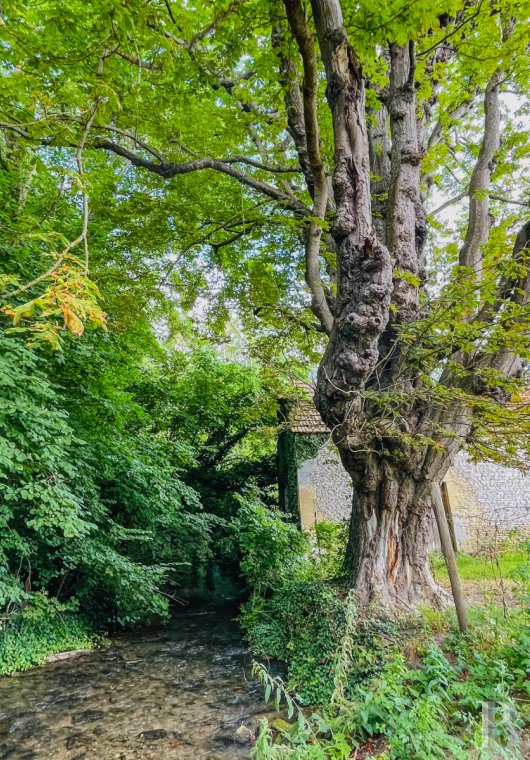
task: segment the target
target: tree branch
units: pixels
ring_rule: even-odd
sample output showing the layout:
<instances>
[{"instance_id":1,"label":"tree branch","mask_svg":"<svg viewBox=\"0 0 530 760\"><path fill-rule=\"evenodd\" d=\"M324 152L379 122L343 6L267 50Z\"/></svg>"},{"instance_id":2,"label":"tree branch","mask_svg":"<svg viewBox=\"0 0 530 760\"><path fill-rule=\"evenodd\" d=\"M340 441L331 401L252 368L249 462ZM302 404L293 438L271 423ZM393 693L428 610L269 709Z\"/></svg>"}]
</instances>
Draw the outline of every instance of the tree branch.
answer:
<instances>
[{"instance_id":1,"label":"tree branch","mask_svg":"<svg viewBox=\"0 0 530 760\"><path fill-rule=\"evenodd\" d=\"M289 174L302 172L300 166L284 167L260 162L248 157L242 156L233 157L222 159L222 162L227 164L240 163L246 164L267 172L280 174L284 173Z\"/></svg>"},{"instance_id":2,"label":"tree branch","mask_svg":"<svg viewBox=\"0 0 530 760\"><path fill-rule=\"evenodd\" d=\"M429 212L428 216L435 216L443 211L447 208L453 205L463 199L468 195L468 190L467 190L450 199L434 209L434 210Z\"/></svg>"},{"instance_id":3,"label":"tree branch","mask_svg":"<svg viewBox=\"0 0 530 760\"><path fill-rule=\"evenodd\" d=\"M503 305L507 303L519 307L526 307L530 302L530 222L526 222L520 230L516 238L512 255L512 261L524 268L524 274L505 276L500 280L494 304L486 304L476 317L476 321L482 321L494 324L496 319L500 318L498 323L507 331L518 321L517 311L513 314L503 314ZM509 379L521 376L527 364L527 360L518 355L510 346L502 346L502 340L499 349L493 353L481 353L469 357L468 364L472 364L475 370L494 370ZM501 388L488 388L479 373L474 387L475 393L485 393L489 395L501 395L506 396L506 392Z\"/></svg>"},{"instance_id":4,"label":"tree branch","mask_svg":"<svg viewBox=\"0 0 530 760\"><path fill-rule=\"evenodd\" d=\"M272 167L242 156L223 159L215 159L210 157L200 158L185 163L177 163L162 161L155 162L137 154L118 143L103 139L98 139L86 144L86 149L100 149L109 151L124 158L136 167L145 169L166 179L202 170L211 169L232 177L241 183L263 194L290 209L300 216L310 216L312 212L304 203L291 194L286 193L271 185L236 168L233 164L243 162L263 170L282 173L291 173L297 170L286 167ZM16 125L0 121L0 128L9 129L29 140L36 140L30 134ZM50 145L51 138L37 138L36 142L42 145ZM143 147L153 155L158 156L154 151L143 143ZM132 133L126 133L130 138L138 142ZM69 145L63 147L78 147Z\"/></svg>"},{"instance_id":5,"label":"tree branch","mask_svg":"<svg viewBox=\"0 0 530 760\"><path fill-rule=\"evenodd\" d=\"M160 162L163 163L164 159L160 153L138 137L135 133L118 128L112 125L98 125L97 130L103 130L113 132L129 139L137 146L149 153Z\"/></svg>"},{"instance_id":6,"label":"tree branch","mask_svg":"<svg viewBox=\"0 0 530 760\"><path fill-rule=\"evenodd\" d=\"M423 268L423 253L427 235L425 215L420 189L422 153L419 141L415 91L413 86L415 61L413 47L409 45L399 46L395 43L390 43L390 74L388 104L392 142L391 153L391 172L388 199L387 227L386 232L388 244L395 266L411 277L395 278L392 301L397 311L390 321L409 322L417 317L419 305L418 299L419 281Z\"/></svg>"},{"instance_id":7,"label":"tree branch","mask_svg":"<svg viewBox=\"0 0 530 760\"><path fill-rule=\"evenodd\" d=\"M500 279L494 303L485 304L475 318L475 322L491 322L499 312L504 302L508 300L517 305L521 306L527 303L530 297L530 263L527 259L530 245L530 222L527 222L520 230L515 241L512 256L512 262L526 266L526 274L522 276L505 276Z\"/></svg>"},{"instance_id":8,"label":"tree branch","mask_svg":"<svg viewBox=\"0 0 530 760\"><path fill-rule=\"evenodd\" d=\"M307 216L311 214L310 209L303 203L294 197L265 182L245 173L233 166L238 160L224 159L220 160L208 157L196 159L188 162L181 163L165 162L155 163L131 151L119 144L105 139L92 142L88 147L107 150L127 159L131 164L139 168L143 168L166 179L202 170L211 169L232 177L241 183L259 192L291 209L302 216Z\"/></svg>"},{"instance_id":9,"label":"tree branch","mask_svg":"<svg viewBox=\"0 0 530 760\"><path fill-rule=\"evenodd\" d=\"M387 196L390 179L391 168L390 163L390 154L391 150L387 106L381 102L378 110L370 112L370 118L368 124L368 135L370 154L372 208L375 228L379 239L386 242L387 210Z\"/></svg>"},{"instance_id":10,"label":"tree branch","mask_svg":"<svg viewBox=\"0 0 530 760\"><path fill-rule=\"evenodd\" d=\"M470 190L467 190L450 199L434 209L433 211L429 212L429 216L435 216L443 211L447 208L465 198L468 194ZM494 193L489 193L488 195L491 200L495 200L499 202L517 205L524 207L530 207L530 201L508 198Z\"/></svg>"},{"instance_id":11,"label":"tree branch","mask_svg":"<svg viewBox=\"0 0 530 760\"><path fill-rule=\"evenodd\" d=\"M285 47L286 43L284 31L279 25L274 28L272 35L272 44L278 56L279 64L280 83L283 89L288 128L289 133L294 143L310 195L313 197L314 187L314 180L308 154L303 109L303 105L296 64L285 53Z\"/></svg>"},{"instance_id":12,"label":"tree branch","mask_svg":"<svg viewBox=\"0 0 530 760\"><path fill-rule=\"evenodd\" d=\"M489 194L490 199L505 203L517 205L524 207L530 207L530 200L523 201L521 200L508 198L503 196L492 193Z\"/></svg>"},{"instance_id":13,"label":"tree branch","mask_svg":"<svg viewBox=\"0 0 530 760\"><path fill-rule=\"evenodd\" d=\"M474 102L474 97L469 97L453 109L449 114L449 118L452 123L461 118L470 110ZM445 128L445 124L440 118L437 122L427 140L427 150L430 150L439 140Z\"/></svg>"},{"instance_id":14,"label":"tree branch","mask_svg":"<svg viewBox=\"0 0 530 760\"><path fill-rule=\"evenodd\" d=\"M317 112L318 70L315 48L312 34L299 0L283 0L289 25L294 36L302 59L304 75L303 84L303 117L308 159L314 184L313 189L313 216L321 220L325 219L328 195L328 184L320 151L319 138L319 128ZM306 281L312 293L312 311L320 321L325 331L329 336L333 325L333 317L327 301L325 290L322 283L320 267L320 247L322 235L322 224L311 220L305 236Z\"/></svg>"},{"instance_id":15,"label":"tree branch","mask_svg":"<svg viewBox=\"0 0 530 760\"><path fill-rule=\"evenodd\" d=\"M499 82L502 74L497 70L493 75L487 85L484 97L484 131L478 158L471 177L469 188L469 220L465 239L459 254L459 264L473 269L478 280L480 280L482 271L482 246L488 241L491 224L489 209L489 190L495 157L500 145L500 121Z\"/></svg>"},{"instance_id":16,"label":"tree branch","mask_svg":"<svg viewBox=\"0 0 530 760\"><path fill-rule=\"evenodd\" d=\"M168 30L162 29L162 34L180 47L189 50L193 50L197 44L199 42L212 34L225 19L232 14L233 11L246 2L246 0L236 0L231 3L227 9L219 14L213 21L202 30L197 33L189 40L183 40L178 38Z\"/></svg>"},{"instance_id":17,"label":"tree branch","mask_svg":"<svg viewBox=\"0 0 530 760\"><path fill-rule=\"evenodd\" d=\"M123 59L141 68L152 71L161 71L163 66L147 61L143 60L139 58L128 54L118 49L111 51Z\"/></svg>"}]
</instances>

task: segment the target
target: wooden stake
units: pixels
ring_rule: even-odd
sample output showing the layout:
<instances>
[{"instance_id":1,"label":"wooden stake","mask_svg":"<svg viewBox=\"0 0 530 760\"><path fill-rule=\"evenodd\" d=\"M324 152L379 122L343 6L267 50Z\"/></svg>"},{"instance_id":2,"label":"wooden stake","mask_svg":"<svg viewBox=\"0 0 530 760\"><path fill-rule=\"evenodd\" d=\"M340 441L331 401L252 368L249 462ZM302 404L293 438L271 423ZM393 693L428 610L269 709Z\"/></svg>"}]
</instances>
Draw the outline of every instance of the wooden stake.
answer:
<instances>
[{"instance_id":1,"label":"wooden stake","mask_svg":"<svg viewBox=\"0 0 530 760\"><path fill-rule=\"evenodd\" d=\"M453 516L446 483L442 481L441 490L442 499L450 533L452 543L455 554L458 554L458 544L457 542Z\"/></svg>"},{"instance_id":2,"label":"wooden stake","mask_svg":"<svg viewBox=\"0 0 530 760\"><path fill-rule=\"evenodd\" d=\"M468 628L467 612L460 578L456 562L456 558L445 512L441 491L439 484L433 484L432 489L432 501L440 538L441 546L445 561L451 585L452 593L457 615L460 631L465 632Z\"/></svg>"}]
</instances>

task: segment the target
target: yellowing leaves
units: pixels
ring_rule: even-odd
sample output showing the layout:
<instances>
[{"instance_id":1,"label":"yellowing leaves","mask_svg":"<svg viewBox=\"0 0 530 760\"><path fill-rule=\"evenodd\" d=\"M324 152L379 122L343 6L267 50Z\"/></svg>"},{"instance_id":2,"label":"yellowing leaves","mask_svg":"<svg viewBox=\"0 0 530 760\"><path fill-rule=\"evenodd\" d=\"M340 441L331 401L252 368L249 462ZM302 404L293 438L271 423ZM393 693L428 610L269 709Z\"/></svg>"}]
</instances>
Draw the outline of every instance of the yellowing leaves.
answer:
<instances>
[{"instance_id":1,"label":"yellowing leaves","mask_svg":"<svg viewBox=\"0 0 530 760\"><path fill-rule=\"evenodd\" d=\"M62 307L64 319L64 324L67 329L71 332L79 336L83 334L84 330L84 326L81 320L72 310L65 306Z\"/></svg>"},{"instance_id":2,"label":"yellowing leaves","mask_svg":"<svg viewBox=\"0 0 530 760\"><path fill-rule=\"evenodd\" d=\"M74 257L65 257L64 263L51 273L47 280L49 284L39 296L17 306L6 305L0 310L11 318L14 326L10 331L25 332L30 335L30 346L43 341L55 349L60 348L60 333L65 330L80 337L87 327L106 329L106 313L100 308L101 293L93 281L84 273L81 263Z\"/></svg>"}]
</instances>

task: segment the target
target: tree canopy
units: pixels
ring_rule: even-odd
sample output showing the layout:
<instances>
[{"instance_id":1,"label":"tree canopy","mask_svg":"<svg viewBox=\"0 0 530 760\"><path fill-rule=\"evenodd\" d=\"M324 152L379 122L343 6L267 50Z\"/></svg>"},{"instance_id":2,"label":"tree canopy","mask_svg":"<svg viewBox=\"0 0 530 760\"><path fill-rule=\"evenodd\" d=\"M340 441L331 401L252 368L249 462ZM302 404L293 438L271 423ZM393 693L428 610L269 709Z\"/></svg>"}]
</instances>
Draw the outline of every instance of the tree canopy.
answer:
<instances>
[{"instance_id":1,"label":"tree canopy","mask_svg":"<svg viewBox=\"0 0 530 760\"><path fill-rule=\"evenodd\" d=\"M166 337L200 332L223 340L241 332L244 352L268 366L280 364L296 373L321 358L315 402L332 432L358 496L350 537L351 577L370 596L374 577L386 598L398 575L421 578L414 586L432 589L421 544L432 493L459 448L465 445L475 455L519 464L528 440L526 407L517 402L528 358L528 158L529 56L526 36L530 5L523 1L349 3L336 0L235 1L179 4L168 1L91 3L5 3L2 18L2 162L6 168L3 246L9 257L2 283L3 310L18 329L57 347L64 334L133 318L135 310L144 310ZM375 514L385 549L374 571L372 519Z\"/></svg>"}]
</instances>

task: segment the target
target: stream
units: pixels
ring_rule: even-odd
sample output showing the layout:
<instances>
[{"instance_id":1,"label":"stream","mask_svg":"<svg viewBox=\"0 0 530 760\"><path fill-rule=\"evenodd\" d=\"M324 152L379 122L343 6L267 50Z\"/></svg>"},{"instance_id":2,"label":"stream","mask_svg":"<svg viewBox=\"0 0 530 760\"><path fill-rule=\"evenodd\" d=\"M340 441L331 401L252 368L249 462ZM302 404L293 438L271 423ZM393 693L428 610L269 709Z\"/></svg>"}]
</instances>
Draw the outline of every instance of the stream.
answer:
<instances>
[{"instance_id":1,"label":"stream","mask_svg":"<svg viewBox=\"0 0 530 760\"><path fill-rule=\"evenodd\" d=\"M268 711L262 699L263 689L251 679L251 656L243 643L231 610L184 614L174 618L168 626L160 630L124 635L113 638L109 647L73 658L47 664L42 668L0 679L0 759L5 760L149 760L198 759L221 760L251 757L252 737L241 725L255 732L258 719Z\"/></svg>"}]
</instances>

